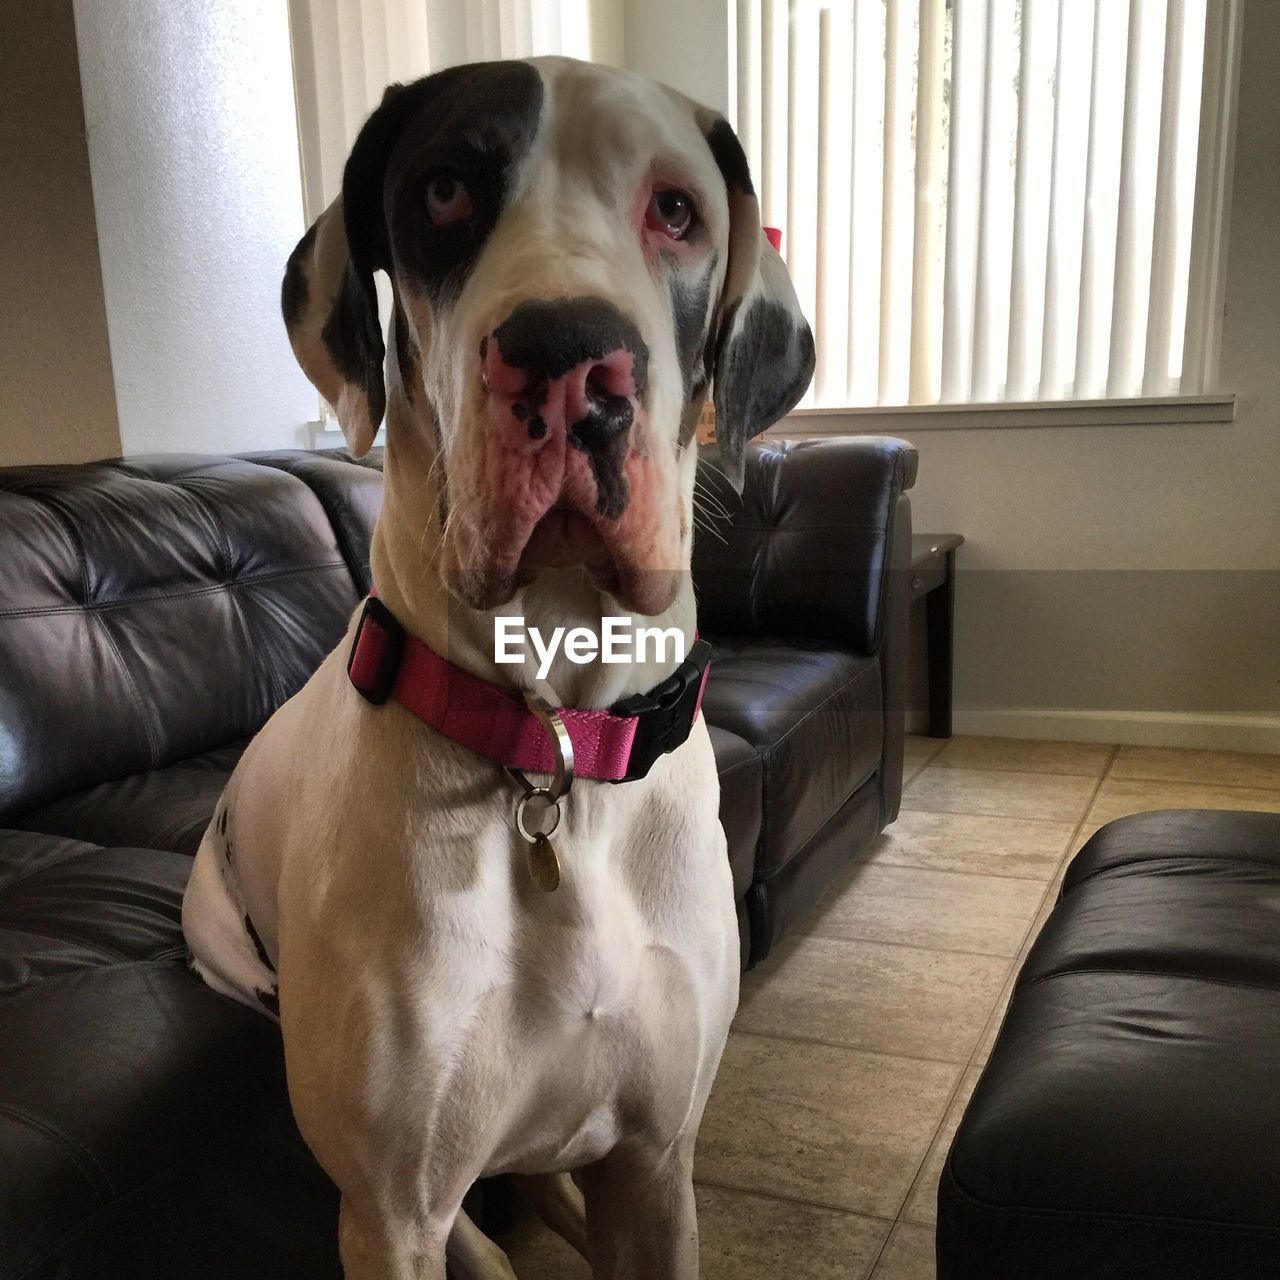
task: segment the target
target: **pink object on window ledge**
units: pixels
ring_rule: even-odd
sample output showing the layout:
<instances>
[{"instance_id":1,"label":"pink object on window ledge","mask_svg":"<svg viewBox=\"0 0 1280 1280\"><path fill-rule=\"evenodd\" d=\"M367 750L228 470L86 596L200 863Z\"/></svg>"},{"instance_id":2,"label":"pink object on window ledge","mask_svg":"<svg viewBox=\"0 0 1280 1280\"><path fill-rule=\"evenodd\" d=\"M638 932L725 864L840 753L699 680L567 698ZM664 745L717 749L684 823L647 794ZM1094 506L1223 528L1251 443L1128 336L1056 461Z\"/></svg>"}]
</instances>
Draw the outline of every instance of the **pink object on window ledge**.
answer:
<instances>
[{"instance_id":1,"label":"pink object on window ledge","mask_svg":"<svg viewBox=\"0 0 1280 1280\"><path fill-rule=\"evenodd\" d=\"M780 252L781 248L782 232L780 228L766 226L763 229L765 235L769 242L776 251Z\"/></svg>"}]
</instances>

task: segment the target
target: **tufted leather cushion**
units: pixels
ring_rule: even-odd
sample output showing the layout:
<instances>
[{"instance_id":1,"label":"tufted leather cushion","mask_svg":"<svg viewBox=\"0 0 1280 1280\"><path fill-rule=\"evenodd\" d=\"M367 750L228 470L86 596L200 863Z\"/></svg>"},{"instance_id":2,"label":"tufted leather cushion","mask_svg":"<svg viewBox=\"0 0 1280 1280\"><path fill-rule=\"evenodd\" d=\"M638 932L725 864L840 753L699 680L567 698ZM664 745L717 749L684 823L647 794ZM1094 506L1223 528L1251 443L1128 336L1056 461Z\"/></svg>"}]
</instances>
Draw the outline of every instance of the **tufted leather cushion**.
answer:
<instances>
[{"instance_id":1,"label":"tufted leather cushion","mask_svg":"<svg viewBox=\"0 0 1280 1280\"><path fill-rule=\"evenodd\" d=\"M0 1000L5 1050L0 1059L0 1277L7 1280L74 1275L228 1275L224 1235L255 1227L256 1268L234 1274L287 1275L293 1259L317 1255L330 1263L320 1274L335 1276L335 1197L289 1120L277 1029L254 1012L209 990L186 968L179 907L191 860L165 851L101 847L24 832L0 832ZM245 1214L246 1153L273 1150L269 1221ZM121 1248L118 1224L135 1221L129 1265L113 1271L101 1250ZM298 1241L293 1211L314 1223L319 1212L325 1229L316 1239ZM157 1218L157 1205L181 1205L188 1221L179 1225ZM166 1242L176 1239L185 1247L202 1240L204 1253L194 1260ZM209 1200L191 1200L193 1185L210 1187Z\"/></svg>"},{"instance_id":2,"label":"tufted leather cushion","mask_svg":"<svg viewBox=\"0 0 1280 1280\"><path fill-rule=\"evenodd\" d=\"M1124 818L1099 830L1067 871L1062 898L1028 956L995 1047L951 1149L939 1195L939 1280L1075 1280L1083 1276L1151 1280L1262 1280L1280 1274L1280 1088L1280 814L1165 811Z\"/></svg>"},{"instance_id":3,"label":"tufted leather cushion","mask_svg":"<svg viewBox=\"0 0 1280 1280\"><path fill-rule=\"evenodd\" d=\"M754 749L762 763L761 836L756 853L756 874L762 878L790 859L876 770L882 753L881 677L877 660L853 654L813 640L713 639L714 657L703 704L709 724L731 731Z\"/></svg>"},{"instance_id":4,"label":"tufted leather cushion","mask_svg":"<svg viewBox=\"0 0 1280 1280\"><path fill-rule=\"evenodd\" d=\"M708 449L699 472L699 504L715 533L695 539L693 565L702 629L711 634L819 638L868 655L880 646L884 630L895 521L900 494L914 483L918 455L908 443L892 438L861 437L798 442L769 441L748 449L744 495L739 499L716 469L716 451Z\"/></svg>"},{"instance_id":5,"label":"tufted leather cushion","mask_svg":"<svg viewBox=\"0 0 1280 1280\"><path fill-rule=\"evenodd\" d=\"M275 467L301 479L316 493L331 521L342 553L362 595L367 593L371 587L370 544L373 528L382 505L383 494L382 473L384 450L378 447L357 461L345 450L325 450L313 452L289 451L250 453L247 458L261 465Z\"/></svg>"},{"instance_id":6,"label":"tufted leather cushion","mask_svg":"<svg viewBox=\"0 0 1280 1280\"><path fill-rule=\"evenodd\" d=\"M164 766L250 734L302 684L340 635L359 596L322 505L303 482L279 470L234 459L167 456L54 468L0 470L0 543L5 555L5 592L0 612L0 815L9 815L101 782Z\"/></svg>"},{"instance_id":7,"label":"tufted leather cushion","mask_svg":"<svg viewBox=\"0 0 1280 1280\"><path fill-rule=\"evenodd\" d=\"M103 844L159 849L194 855L219 798L248 740L243 739L166 767L109 781L70 795L22 815L19 824L22 828Z\"/></svg>"}]
</instances>

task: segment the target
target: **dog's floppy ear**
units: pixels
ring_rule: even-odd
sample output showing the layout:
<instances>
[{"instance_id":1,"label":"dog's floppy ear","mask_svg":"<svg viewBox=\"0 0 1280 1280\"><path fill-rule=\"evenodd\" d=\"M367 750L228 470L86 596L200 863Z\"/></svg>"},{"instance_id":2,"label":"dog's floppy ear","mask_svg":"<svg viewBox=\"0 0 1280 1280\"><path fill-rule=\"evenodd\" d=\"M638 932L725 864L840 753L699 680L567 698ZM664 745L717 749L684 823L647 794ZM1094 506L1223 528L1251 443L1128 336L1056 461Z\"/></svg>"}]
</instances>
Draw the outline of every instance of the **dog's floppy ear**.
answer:
<instances>
[{"instance_id":1,"label":"dog's floppy ear","mask_svg":"<svg viewBox=\"0 0 1280 1280\"><path fill-rule=\"evenodd\" d=\"M765 236L745 154L727 119L705 109L698 119L726 185L730 215L728 264L712 351L717 443L726 477L740 494L743 485L746 443L783 417L803 396L814 372L815 350L811 330L802 313L785 264Z\"/></svg>"},{"instance_id":2,"label":"dog's floppy ear","mask_svg":"<svg viewBox=\"0 0 1280 1280\"><path fill-rule=\"evenodd\" d=\"M308 230L289 257L282 287L282 309L291 345L304 372L336 412L351 451L358 457L369 450L385 411L386 399L383 371L385 349L379 321L374 271L391 267L383 194L388 156L417 99L412 87L392 85L359 133L344 170L343 191Z\"/></svg>"}]
</instances>

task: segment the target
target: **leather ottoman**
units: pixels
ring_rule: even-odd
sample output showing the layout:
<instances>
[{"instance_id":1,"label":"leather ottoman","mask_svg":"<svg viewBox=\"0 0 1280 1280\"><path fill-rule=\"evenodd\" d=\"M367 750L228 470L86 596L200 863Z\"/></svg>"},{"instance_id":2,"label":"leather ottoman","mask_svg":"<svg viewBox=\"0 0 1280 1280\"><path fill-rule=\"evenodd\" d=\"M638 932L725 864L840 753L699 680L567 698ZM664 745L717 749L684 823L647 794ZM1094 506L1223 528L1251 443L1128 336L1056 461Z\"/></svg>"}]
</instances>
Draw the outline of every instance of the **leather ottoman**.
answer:
<instances>
[{"instance_id":1,"label":"leather ottoman","mask_svg":"<svg viewBox=\"0 0 1280 1280\"><path fill-rule=\"evenodd\" d=\"M1273 1280L1280 1275L1280 814L1165 810L1121 819L1096 832L1067 871L1061 899L1027 958L999 1036L950 1151L939 1190L938 1279L951 1280Z\"/></svg>"}]
</instances>

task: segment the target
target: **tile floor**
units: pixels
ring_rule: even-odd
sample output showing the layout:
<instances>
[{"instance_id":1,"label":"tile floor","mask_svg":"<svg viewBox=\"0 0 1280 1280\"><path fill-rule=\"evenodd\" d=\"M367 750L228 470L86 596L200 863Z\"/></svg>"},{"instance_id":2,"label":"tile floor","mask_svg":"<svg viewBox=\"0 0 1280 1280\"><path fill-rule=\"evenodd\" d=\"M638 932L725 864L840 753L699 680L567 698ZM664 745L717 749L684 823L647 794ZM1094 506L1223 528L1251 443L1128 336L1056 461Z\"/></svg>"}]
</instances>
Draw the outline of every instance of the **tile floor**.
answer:
<instances>
[{"instance_id":1,"label":"tile floor","mask_svg":"<svg viewBox=\"0 0 1280 1280\"><path fill-rule=\"evenodd\" d=\"M1051 908L1066 861L1099 825L1122 814L1167 806L1280 810L1280 756L957 737L946 743L913 736L908 742L902 814L804 930L744 979L740 1009L699 1138L697 1169L703 1280L932 1280L936 1185L947 1148L992 1044L1022 958ZM529 1220L505 1244L520 1280L587 1280L588 1270L569 1248Z\"/></svg>"}]
</instances>

